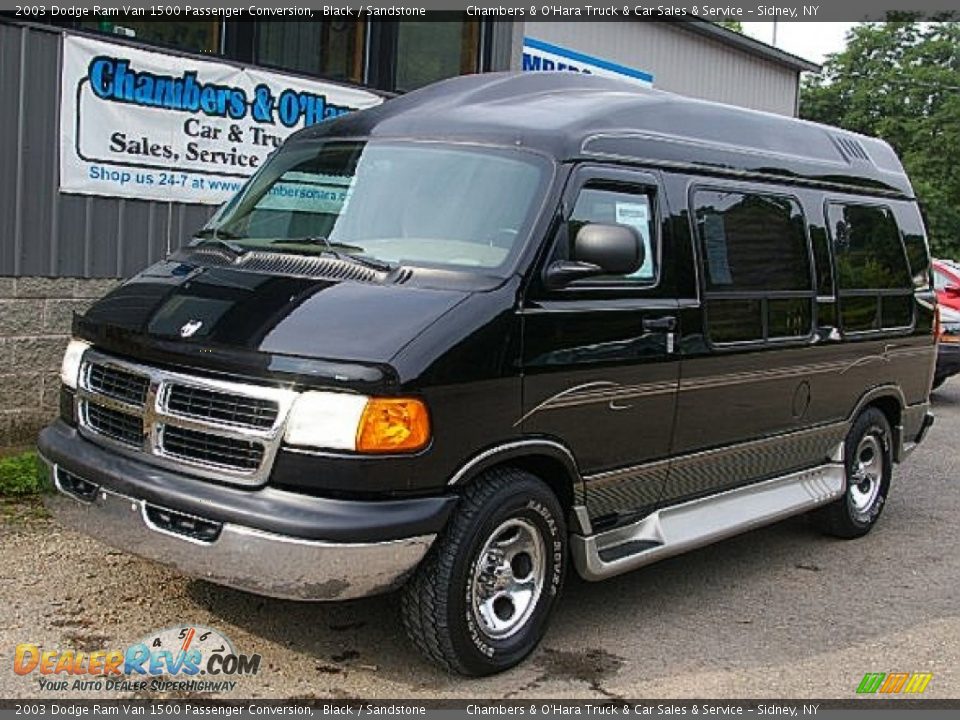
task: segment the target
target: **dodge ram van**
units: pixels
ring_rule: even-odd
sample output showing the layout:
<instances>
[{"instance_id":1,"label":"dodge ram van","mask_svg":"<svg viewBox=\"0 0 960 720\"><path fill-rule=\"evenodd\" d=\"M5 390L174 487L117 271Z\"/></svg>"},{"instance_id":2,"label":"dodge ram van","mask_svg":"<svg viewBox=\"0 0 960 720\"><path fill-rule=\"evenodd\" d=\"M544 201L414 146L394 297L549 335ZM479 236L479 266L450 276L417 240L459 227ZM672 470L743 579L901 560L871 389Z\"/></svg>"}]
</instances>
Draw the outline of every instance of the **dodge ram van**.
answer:
<instances>
[{"instance_id":1,"label":"dodge ram van","mask_svg":"<svg viewBox=\"0 0 960 720\"><path fill-rule=\"evenodd\" d=\"M929 429L937 311L925 233L913 190L893 150L879 140L808 122L695 100L596 76L485 74L453 79L295 133L185 247L129 280L78 317L63 361L60 417L40 435L39 448L58 490L50 505L62 524L211 582L285 599L338 600L400 589L402 621L418 650L452 672L481 676L513 666L531 652L544 633L568 570L598 581L787 516L810 512L835 537L866 535L883 512L894 471Z\"/></svg>"}]
</instances>

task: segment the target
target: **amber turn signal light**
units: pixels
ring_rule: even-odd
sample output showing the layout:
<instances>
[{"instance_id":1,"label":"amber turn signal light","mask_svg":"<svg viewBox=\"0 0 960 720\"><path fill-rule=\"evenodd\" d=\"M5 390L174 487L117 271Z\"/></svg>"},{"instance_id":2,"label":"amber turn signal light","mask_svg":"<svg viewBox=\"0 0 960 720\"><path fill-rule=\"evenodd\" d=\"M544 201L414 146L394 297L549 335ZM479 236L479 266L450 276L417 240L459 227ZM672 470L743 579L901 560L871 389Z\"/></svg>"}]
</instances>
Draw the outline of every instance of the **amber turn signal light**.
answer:
<instances>
[{"instance_id":1,"label":"amber turn signal light","mask_svg":"<svg viewBox=\"0 0 960 720\"><path fill-rule=\"evenodd\" d=\"M356 439L356 448L358 452L382 453L399 452L409 452L420 450L428 444L430 439L430 421L426 406L422 401L410 398L370 398L366 404L358 428Z\"/></svg>"}]
</instances>

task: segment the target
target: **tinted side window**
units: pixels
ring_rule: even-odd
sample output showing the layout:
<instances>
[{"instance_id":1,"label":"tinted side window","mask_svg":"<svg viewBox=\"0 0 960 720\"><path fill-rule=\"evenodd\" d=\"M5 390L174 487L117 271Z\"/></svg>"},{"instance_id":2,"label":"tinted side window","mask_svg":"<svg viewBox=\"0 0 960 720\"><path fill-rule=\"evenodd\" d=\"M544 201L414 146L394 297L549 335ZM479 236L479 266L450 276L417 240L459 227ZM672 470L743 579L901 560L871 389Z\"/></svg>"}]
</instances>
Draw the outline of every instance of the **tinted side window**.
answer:
<instances>
[{"instance_id":1,"label":"tinted side window","mask_svg":"<svg viewBox=\"0 0 960 720\"><path fill-rule=\"evenodd\" d=\"M707 190L700 190L692 196L704 284L705 310L709 336L713 343L752 342L807 337L812 329L815 292L805 220L800 205L793 198L775 195Z\"/></svg>"},{"instance_id":2,"label":"tinted side window","mask_svg":"<svg viewBox=\"0 0 960 720\"><path fill-rule=\"evenodd\" d=\"M838 281L841 290L862 289L903 289L913 287L910 274L899 232L891 211L883 207L855 205L831 205L829 211L829 221L833 233Z\"/></svg>"},{"instance_id":3,"label":"tinted side window","mask_svg":"<svg viewBox=\"0 0 960 720\"><path fill-rule=\"evenodd\" d=\"M918 208L915 204L900 203L894 210L896 219L903 237L903 240L913 279L914 287L918 289L926 289L930 287L930 275L931 265L922 216Z\"/></svg>"},{"instance_id":4,"label":"tinted side window","mask_svg":"<svg viewBox=\"0 0 960 720\"><path fill-rule=\"evenodd\" d=\"M830 203L827 214L835 257L841 324L844 332L869 332L910 326L913 320L913 280L898 226L891 210L886 207L871 205Z\"/></svg>"},{"instance_id":5,"label":"tinted side window","mask_svg":"<svg viewBox=\"0 0 960 720\"><path fill-rule=\"evenodd\" d=\"M798 204L791 198L730 192L699 191L695 196L696 218L706 270L706 290L711 291L735 291L754 292L806 290L811 287L810 261L802 212Z\"/></svg>"},{"instance_id":6,"label":"tinted side window","mask_svg":"<svg viewBox=\"0 0 960 720\"><path fill-rule=\"evenodd\" d=\"M592 223L626 225L636 230L644 247L644 262L638 270L626 276L602 276L589 282L623 282L641 284L653 284L657 276L657 249L654 237L654 222L653 199L649 191L618 186L588 185L581 190L567 224L567 244L562 243L554 259L569 259L576 234L583 226Z\"/></svg>"}]
</instances>

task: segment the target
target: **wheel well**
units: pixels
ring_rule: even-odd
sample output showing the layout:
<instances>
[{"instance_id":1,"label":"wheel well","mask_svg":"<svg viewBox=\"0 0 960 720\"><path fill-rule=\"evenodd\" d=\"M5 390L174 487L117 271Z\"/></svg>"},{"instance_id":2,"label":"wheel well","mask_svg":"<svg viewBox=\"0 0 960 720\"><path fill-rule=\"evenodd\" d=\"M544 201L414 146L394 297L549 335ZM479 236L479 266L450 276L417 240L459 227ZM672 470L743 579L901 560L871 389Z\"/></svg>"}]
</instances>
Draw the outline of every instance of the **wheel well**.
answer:
<instances>
[{"instance_id":1,"label":"wheel well","mask_svg":"<svg viewBox=\"0 0 960 720\"><path fill-rule=\"evenodd\" d=\"M573 477L568 467L560 460L549 455L537 454L506 458L483 470L487 470L497 467L513 467L530 473L536 476L541 480L553 491L560 503L565 513L569 513L575 502L574 493L574 485L579 482L579 478Z\"/></svg>"},{"instance_id":2,"label":"wheel well","mask_svg":"<svg viewBox=\"0 0 960 720\"><path fill-rule=\"evenodd\" d=\"M550 487L560 502L564 512L569 512L574 504L574 484L579 480L570 476L568 468L558 459L545 455L530 455L512 459L507 463L535 475Z\"/></svg>"},{"instance_id":3,"label":"wheel well","mask_svg":"<svg viewBox=\"0 0 960 720\"><path fill-rule=\"evenodd\" d=\"M870 401L865 407L876 407L885 415L892 429L896 428L900 425L902 409L899 400L892 396L882 396Z\"/></svg>"}]
</instances>

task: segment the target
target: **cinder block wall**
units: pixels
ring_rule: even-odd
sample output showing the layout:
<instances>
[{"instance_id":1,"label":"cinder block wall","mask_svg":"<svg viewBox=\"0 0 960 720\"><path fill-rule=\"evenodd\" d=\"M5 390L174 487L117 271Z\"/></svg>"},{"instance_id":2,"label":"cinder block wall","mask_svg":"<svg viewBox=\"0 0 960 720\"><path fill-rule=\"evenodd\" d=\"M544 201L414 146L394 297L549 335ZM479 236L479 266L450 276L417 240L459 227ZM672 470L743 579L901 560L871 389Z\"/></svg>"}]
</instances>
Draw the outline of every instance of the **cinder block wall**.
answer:
<instances>
[{"instance_id":1,"label":"cinder block wall","mask_svg":"<svg viewBox=\"0 0 960 720\"><path fill-rule=\"evenodd\" d=\"M0 448L32 444L38 431L58 414L59 370L63 352L68 341L74 312L83 312L95 300L114 288L121 280L29 277L0 277Z\"/></svg>"}]
</instances>

